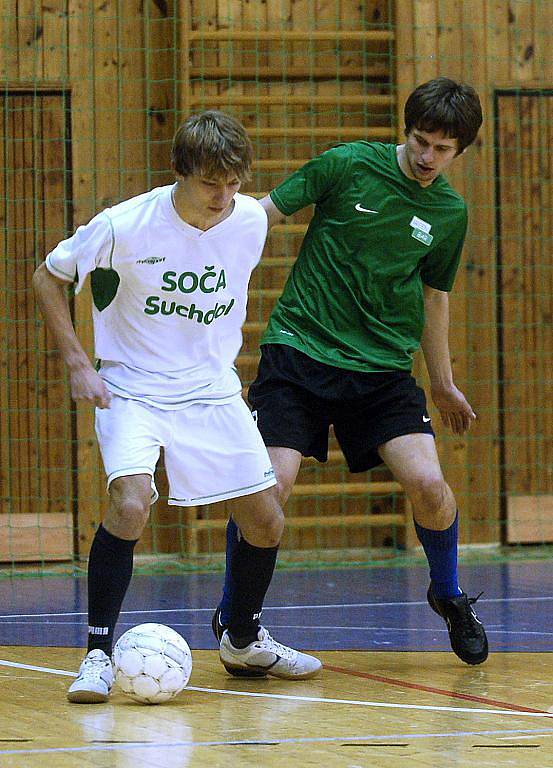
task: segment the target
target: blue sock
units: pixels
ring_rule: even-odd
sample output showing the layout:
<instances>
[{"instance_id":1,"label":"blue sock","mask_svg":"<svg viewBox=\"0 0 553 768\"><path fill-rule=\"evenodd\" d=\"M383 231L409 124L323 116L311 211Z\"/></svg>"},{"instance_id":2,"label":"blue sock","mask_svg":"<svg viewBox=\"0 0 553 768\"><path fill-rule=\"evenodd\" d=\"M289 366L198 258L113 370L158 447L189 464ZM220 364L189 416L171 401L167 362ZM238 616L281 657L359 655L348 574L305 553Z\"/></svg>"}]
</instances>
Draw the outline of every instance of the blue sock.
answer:
<instances>
[{"instance_id":1,"label":"blue sock","mask_svg":"<svg viewBox=\"0 0 553 768\"><path fill-rule=\"evenodd\" d=\"M458 535L458 512L454 521L448 529L440 531L431 530L420 526L415 520L415 530L425 552L429 565L433 593L438 598L448 598L457 597L461 592L458 584L457 561Z\"/></svg>"},{"instance_id":2,"label":"blue sock","mask_svg":"<svg viewBox=\"0 0 553 768\"><path fill-rule=\"evenodd\" d=\"M233 519L229 518L226 529L226 563L225 578L223 590L223 596L219 606L221 614L220 619L222 624L228 625L230 618L230 609L234 583L231 571L231 560L238 543L239 530Z\"/></svg>"}]
</instances>

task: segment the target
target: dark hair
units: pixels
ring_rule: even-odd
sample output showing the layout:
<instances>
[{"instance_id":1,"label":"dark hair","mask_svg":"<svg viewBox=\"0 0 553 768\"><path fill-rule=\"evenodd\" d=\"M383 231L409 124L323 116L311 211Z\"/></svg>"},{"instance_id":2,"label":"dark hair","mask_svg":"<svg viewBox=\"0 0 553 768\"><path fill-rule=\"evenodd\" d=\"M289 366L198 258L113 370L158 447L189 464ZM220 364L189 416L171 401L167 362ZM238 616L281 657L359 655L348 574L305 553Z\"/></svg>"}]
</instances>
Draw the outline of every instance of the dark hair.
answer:
<instances>
[{"instance_id":1,"label":"dark hair","mask_svg":"<svg viewBox=\"0 0 553 768\"><path fill-rule=\"evenodd\" d=\"M173 168L179 175L186 176L197 174L215 177L227 176L234 172L241 182L249 180L253 155L252 145L242 124L231 116L216 110L210 110L189 117L177 130L173 142L171 156Z\"/></svg>"},{"instance_id":2,"label":"dark hair","mask_svg":"<svg viewBox=\"0 0 553 768\"><path fill-rule=\"evenodd\" d=\"M458 154L474 142L483 119L479 97L472 86L454 81L445 77L439 77L418 86L408 97L404 111L406 136L415 128L429 132L442 131L446 137L458 139Z\"/></svg>"}]
</instances>

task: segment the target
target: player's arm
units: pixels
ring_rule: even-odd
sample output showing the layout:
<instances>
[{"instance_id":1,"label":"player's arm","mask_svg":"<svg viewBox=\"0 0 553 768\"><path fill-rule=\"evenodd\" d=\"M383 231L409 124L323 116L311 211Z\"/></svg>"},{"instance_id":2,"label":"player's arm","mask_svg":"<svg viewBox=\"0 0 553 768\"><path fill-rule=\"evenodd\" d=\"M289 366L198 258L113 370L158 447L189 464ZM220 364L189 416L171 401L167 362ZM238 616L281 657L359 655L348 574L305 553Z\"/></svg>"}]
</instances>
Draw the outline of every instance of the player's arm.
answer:
<instances>
[{"instance_id":1,"label":"player's arm","mask_svg":"<svg viewBox=\"0 0 553 768\"><path fill-rule=\"evenodd\" d=\"M336 193L342 182L348 175L351 165L351 150L346 144L331 149L315 157L289 176L260 201L267 214L269 227L284 221L286 216L291 215L311 205L316 205L329 193Z\"/></svg>"},{"instance_id":2,"label":"player's arm","mask_svg":"<svg viewBox=\"0 0 553 768\"><path fill-rule=\"evenodd\" d=\"M88 401L100 408L108 408L112 396L94 368L78 339L74 330L68 303L66 290L69 283L54 276L43 262L34 273L32 283L35 296L46 325L53 337L69 370L70 377L71 395L74 400L83 400Z\"/></svg>"},{"instance_id":3,"label":"player's arm","mask_svg":"<svg viewBox=\"0 0 553 768\"><path fill-rule=\"evenodd\" d=\"M268 218L269 228L276 224L285 222L285 214L282 213L274 203L269 194L263 198L259 201L265 210Z\"/></svg>"},{"instance_id":4,"label":"player's arm","mask_svg":"<svg viewBox=\"0 0 553 768\"><path fill-rule=\"evenodd\" d=\"M429 375L432 399L439 411L443 423L456 434L462 434L468 430L476 416L472 408L461 391L454 384L448 340L449 324L449 298L447 292L435 289L425 284L424 289L425 323L422 336L421 345Z\"/></svg>"}]
</instances>

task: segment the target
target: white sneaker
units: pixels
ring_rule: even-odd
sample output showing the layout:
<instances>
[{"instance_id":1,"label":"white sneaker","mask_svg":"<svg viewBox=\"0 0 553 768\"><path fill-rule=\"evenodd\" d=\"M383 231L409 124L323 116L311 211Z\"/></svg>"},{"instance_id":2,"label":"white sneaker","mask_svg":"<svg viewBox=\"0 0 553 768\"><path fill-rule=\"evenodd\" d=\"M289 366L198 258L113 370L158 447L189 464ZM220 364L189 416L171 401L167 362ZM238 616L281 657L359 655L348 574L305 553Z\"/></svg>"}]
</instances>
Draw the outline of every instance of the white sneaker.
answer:
<instances>
[{"instance_id":1,"label":"white sneaker","mask_svg":"<svg viewBox=\"0 0 553 768\"><path fill-rule=\"evenodd\" d=\"M68 701L75 703L101 703L107 701L114 679L113 667L110 659L101 649L94 649L87 654L80 667L78 677L69 688L67 694Z\"/></svg>"},{"instance_id":2,"label":"white sneaker","mask_svg":"<svg viewBox=\"0 0 553 768\"><path fill-rule=\"evenodd\" d=\"M322 667L321 662L316 658L283 645L275 641L264 627L259 626L258 639L244 648L235 648L232 644L227 630L224 632L220 644L220 658L227 671L234 675L239 670L245 670L261 672L274 677L286 679L307 679L316 675Z\"/></svg>"}]
</instances>

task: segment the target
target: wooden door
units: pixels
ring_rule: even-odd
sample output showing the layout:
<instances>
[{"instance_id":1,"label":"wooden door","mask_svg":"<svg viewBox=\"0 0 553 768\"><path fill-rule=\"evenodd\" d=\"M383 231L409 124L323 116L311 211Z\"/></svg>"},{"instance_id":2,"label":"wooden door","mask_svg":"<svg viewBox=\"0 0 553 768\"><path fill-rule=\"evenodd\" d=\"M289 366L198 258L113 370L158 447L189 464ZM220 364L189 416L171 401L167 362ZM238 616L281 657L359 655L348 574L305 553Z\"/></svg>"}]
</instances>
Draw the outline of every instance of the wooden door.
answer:
<instances>
[{"instance_id":1,"label":"wooden door","mask_svg":"<svg viewBox=\"0 0 553 768\"><path fill-rule=\"evenodd\" d=\"M553 204L551 143L553 139L553 91L518 91L499 92L496 99L497 111L496 146L497 160L498 286L498 324L500 364L500 415L502 450L502 483L506 502L507 542L534 542L553 541L553 270Z\"/></svg>"},{"instance_id":2,"label":"wooden door","mask_svg":"<svg viewBox=\"0 0 553 768\"><path fill-rule=\"evenodd\" d=\"M0 561L38 561L70 558L73 551L73 525L74 479L72 467L73 441L73 417L64 367L40 321L31 289L31 279L35 267L64 235L70 224L70 177L68 113L68 97L62 92L33 92L16 91L4 93L1 99L2 117L0 132L0 202L4 245L0 263Z\"/></svg>"}]
</instances>

